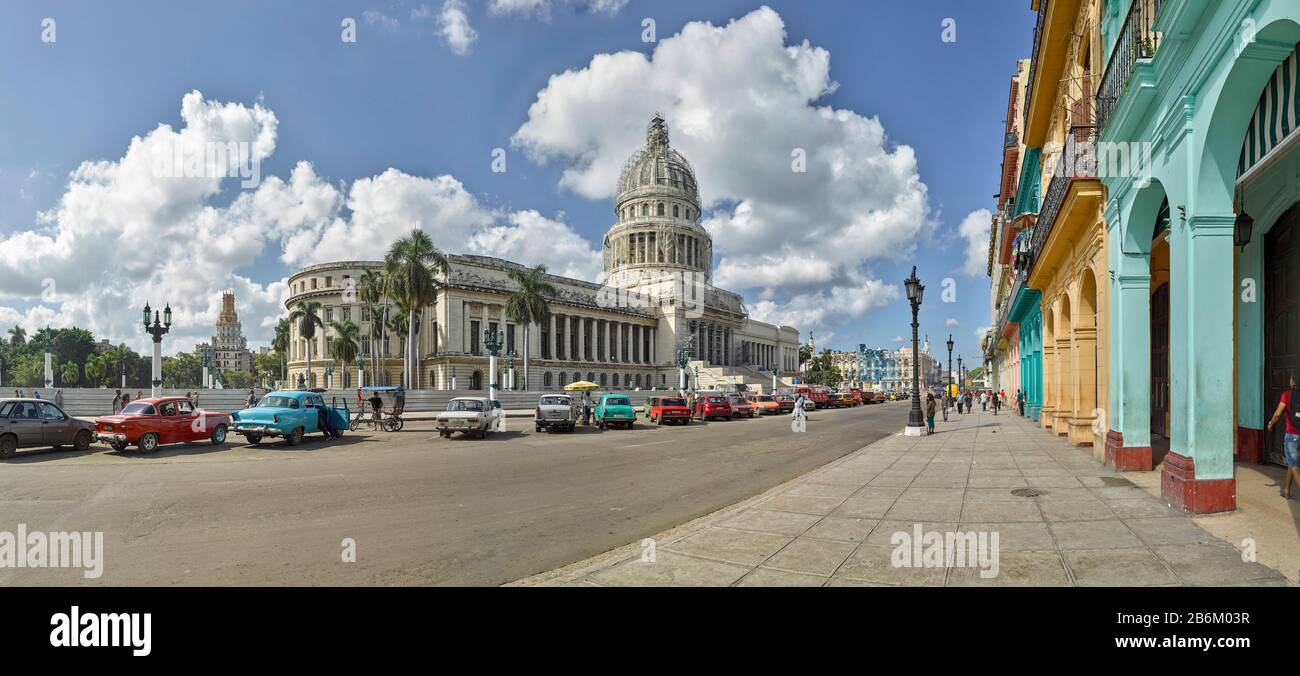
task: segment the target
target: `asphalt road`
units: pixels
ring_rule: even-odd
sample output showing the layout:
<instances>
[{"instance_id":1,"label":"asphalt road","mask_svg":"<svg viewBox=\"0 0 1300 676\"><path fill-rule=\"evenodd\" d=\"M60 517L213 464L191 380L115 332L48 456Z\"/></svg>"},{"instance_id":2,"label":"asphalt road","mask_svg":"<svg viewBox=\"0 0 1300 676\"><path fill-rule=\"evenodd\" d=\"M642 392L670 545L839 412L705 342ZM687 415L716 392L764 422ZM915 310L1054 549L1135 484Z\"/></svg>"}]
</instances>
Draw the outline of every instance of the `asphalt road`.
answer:
<instances>
[{"instance_id":1,"label":"asphalt road","mask_svg":"<svg viewBox=\"0 0 1300 676\"><path fill-rule=\"evenodd\" d=\"M810 414L806 433L792 433L787 416L673 427L638 424L633 431L582 429L573 434L534 433L530 420L510 419L510 431L483 440L439 439L430 422L409 423L401 433L352 433L329 444L315 437L294 448L275 443L247 447L234 435L226 446L198 444L164 447L151 457L94 446L91 451L24 452L0 465L0 531L15 532L21 523L30 531L103 531L105 550L103 576L86 580L80 570L0 568L1 585L497 585L556 568L641 539L752 496L902 429L908 416L906 401ZM343 562L344 540L355 541L356 562Z\"/></svg>"}]
</instances>

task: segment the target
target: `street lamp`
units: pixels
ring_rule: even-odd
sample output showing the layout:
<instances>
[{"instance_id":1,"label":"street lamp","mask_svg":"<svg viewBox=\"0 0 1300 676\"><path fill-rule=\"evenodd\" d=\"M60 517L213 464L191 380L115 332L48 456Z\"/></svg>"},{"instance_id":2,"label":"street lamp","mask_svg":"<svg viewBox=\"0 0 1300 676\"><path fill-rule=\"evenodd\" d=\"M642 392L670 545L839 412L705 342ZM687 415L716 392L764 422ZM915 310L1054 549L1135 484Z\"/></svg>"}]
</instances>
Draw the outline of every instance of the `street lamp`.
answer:
<instances>
[{"instance_id":1,"label":"street lamp","mask_svg":"<svg viewBox=\"0 0 1300 676\"><path fill-rule=\"evenodd\" d=\"M691 335L677 352L677 362L679 369L679 390L686 391L686 368L689 362L694 349L695 336Z\"/></svg>"},{"instance_id":2,"label":"street lamp","mask_svg":"<svg viewBox=\"0 0 1300 676\"><path fill-rule=\"evenodd\" d=\"M511 391L515 390L516 383L514 361L516 357L516 354L512 349L507 355L508 360L507 367L508 380L507 387Z\"/></svg>"},{"instance_id":3,"label":"street lamp","mask_svg":"<svg viewBox=\"0 0 1300 676\"><path fill-rule=\"evenodd\" d=\"M494 331L490 329L484 329L484 344L489 353L489 375L490 379L489 388L489 399L495 403L498 399L497 366L497 361L498 353L504 342L504 332L500 331Z\"/></svg>"},{"instance_id":4,"label":"street lamp","mask_svg":"<svg viewBox=\"0 0 1300 676\"><path fill-rule=\"evenodd\" d=\"M143 310L145 331L153 337L153 351L151 389L151 396L156 398L161 395L160 389L162 382L162 363L161 346L163 336L168 333L172 322L172 313L169 304L165 305L160 318L159 312L151 309L148 302ZM149 322L152 313L152 324Z\"/></svg>"},{"instance_id":5,"label":"street lamp","mask_svg":"<svg viewBox=\"0 0 1300 676\"><path fill-rule=\"evenodd\" d=\"M951 396L951 392L953 383L952 360L952 353L954 346L953 336L950 334L946 344L948 352L948 362L947 366L948 384L945 391L944 404L946 410L947 403Z\"/></svg>"},{"instance_id":6,"label":"street lamp","mask_svg":"<svg viewBox=\"0 0 1300 676\"><path fill-rule=\"evenodd\" d=\"M962 357L958 355L958 369L957 373L958 379L957 388L959 397L965 384L964 369Z\"/></svg>"},{"instance_id":7,"label":"street lamp","mask_svg":"<svg viewBox=\"0 0 1300 676\"><path fill-rule=\"evenodd\" d=\"M919 388L919 375L918 312L923 299L924 287L916 275L916 266L913 266L911 276L905 280L906 295L911 307L912 317L912 403L907 427L905 429L905 436L921 436L925 425L920 403Z\"/></svg>"}]
</instances>

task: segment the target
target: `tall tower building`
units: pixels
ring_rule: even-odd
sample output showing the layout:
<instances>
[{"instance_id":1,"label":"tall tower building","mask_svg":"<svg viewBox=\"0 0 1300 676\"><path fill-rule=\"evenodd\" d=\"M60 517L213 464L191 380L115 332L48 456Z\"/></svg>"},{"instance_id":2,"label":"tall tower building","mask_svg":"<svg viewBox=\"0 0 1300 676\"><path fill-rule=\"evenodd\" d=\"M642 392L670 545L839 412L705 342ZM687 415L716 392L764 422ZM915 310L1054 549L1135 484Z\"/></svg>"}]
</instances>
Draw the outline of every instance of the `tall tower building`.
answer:
<instances>
[{"instance_id":1,"label":"tall tower building","mask_svg":"<svg viewBox=\"0 0 1300 676\"><path fill-rule=\"evenodd\" d=\"M235 308L235 295L228 291L222 293L222 308L216 326L216 333L212 340L212 350L215 369L222 372L237 371L252 372L252 356L247 347L247 343L242 333L242 327Z\"/></svg>"}]
</instances>

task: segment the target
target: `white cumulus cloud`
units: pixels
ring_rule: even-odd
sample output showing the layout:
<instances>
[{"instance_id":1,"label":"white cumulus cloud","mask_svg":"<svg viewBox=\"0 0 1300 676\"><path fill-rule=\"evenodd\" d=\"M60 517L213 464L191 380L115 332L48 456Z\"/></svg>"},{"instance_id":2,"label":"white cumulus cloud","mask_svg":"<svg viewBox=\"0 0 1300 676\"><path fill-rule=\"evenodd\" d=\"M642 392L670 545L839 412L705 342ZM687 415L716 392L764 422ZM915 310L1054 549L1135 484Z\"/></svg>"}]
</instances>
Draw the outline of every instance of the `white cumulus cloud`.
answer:
<instances>
[{"instance_id":1,"label":"white cumulus cloud","mask_svg":"<svg viewBox=\"0 0 1300 676\"><path fill-rule=\"evenodd\" d=\"M970 212L963 220L958 228L959 234L964 241L964 262L960 272L965 275L979 277L987 274L988 249L990 236L992 213L987 209L981 209Z\"/></svg>"},{"instance_id":2,"label":"white cumulus cloud","mask_svg":"<svg viewBox=\"0 0 1300 676\"><path fill-rule=\"evenodd\" d=\"M468 54L472 46L478 38L478 34L472 27L465 9L465 4L460 0L446 0L438 17L438 31L453 53L462 56Z\"/></svg>"}]
</instances>

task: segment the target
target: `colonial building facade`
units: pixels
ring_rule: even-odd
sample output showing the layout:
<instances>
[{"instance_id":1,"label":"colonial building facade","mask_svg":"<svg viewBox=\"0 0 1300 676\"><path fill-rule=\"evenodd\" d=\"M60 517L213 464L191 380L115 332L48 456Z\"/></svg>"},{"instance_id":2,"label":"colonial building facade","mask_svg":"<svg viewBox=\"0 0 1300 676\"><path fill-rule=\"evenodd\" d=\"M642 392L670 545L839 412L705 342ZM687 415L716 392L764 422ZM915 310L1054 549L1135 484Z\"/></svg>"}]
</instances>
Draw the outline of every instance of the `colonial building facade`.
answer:
<instances>
[{"instance_id":1,"label":"colonial building facade","mask_svg":"<svg viewBox=\"0 0 1300 676\"><path fill-rule=\"evenodd\" d=\"M549 302L550 320L528 331L529 382L523 383L524 330L505 313L507 297L516 288L507 275L520 264L485 256L453 255L436 302L423 310L416 337L421 358L417 388L486 390L491 379L485 335L502 335L497 382L508 388L513 365L515 389L556 389L575 380L588 380L610 389L677 389L680 360L685 359L688 385L769 384L774 374L782 384L798 373L799 333L793 327L768 324L751 319L739 294L712 287L712 240L700 223L700 203L696 176L687 159L671 147L665 120L656 114L647 130L646 144L627 161L620 177L614 207L615 221L602 240L604 284L550 275L545 278L558 292ZM370 336L374 317L356 301L356 282L366 270L381 270L381 261L349 261L304 267L289 278L288 309L305 299L320 301L325 312L356 318L363 336ZM362 383L399 383L404 340L391 334L372 345L370 338L362 338L361 353L379 355L380 373L364 373L371 362L365 357L351 366ZM331 331L317 332L311 374L307 373L306 342L295 325L291 330L289 370L291 382L323 384Z\"/></svg>"}]
</instances>

